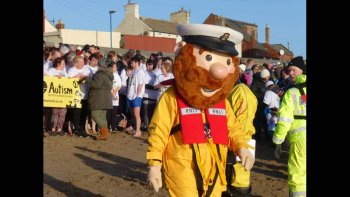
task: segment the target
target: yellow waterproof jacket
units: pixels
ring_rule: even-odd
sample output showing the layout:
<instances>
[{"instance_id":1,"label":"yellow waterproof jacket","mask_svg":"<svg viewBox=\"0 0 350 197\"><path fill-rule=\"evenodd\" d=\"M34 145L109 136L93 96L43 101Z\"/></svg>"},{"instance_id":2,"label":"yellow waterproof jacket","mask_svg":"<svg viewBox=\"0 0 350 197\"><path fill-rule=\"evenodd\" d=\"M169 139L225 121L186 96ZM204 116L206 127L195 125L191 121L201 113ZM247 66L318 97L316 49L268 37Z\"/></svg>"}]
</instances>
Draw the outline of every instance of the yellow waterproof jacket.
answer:
<instances>
[{"instance_id":1,"label":"yellow waterproof jacket","mask_svg":"<svg viewBox=\"0 0 350 197\"><path fill-rule=\"evenodd\" d=\"M181 131L170 135L170 132L173 127L179 124L179 115L177 102L174 90L174 87L169 87L162 95L156 107L151 121L149 127L149 137L148 139L149 145L147 153L148 166L162 165L166 186L169 188L183 188L183 189L196 187L195 173L191 145L182 143L182 135ZM221 159L220 168L225 168L228 148L237 153L238 149L242 147L248 147L245 141L241 127L236 119L228 101L226 101L227 125L228 127L229 145L218 145L220 154L219 152L218 154ZM204 173L203 182L204 191L206 190L210 181L213 170L216 170L215 165L215 159L209 147L210 147L209 143L198 144L200 159L200 164L203 168ZM218 181L222 187L221 191L226 190L226 181L225 172L218 177ZM204 110L202 110L202 115L204 118Z\"/></svg>"},{"instance_id":2,"label":"yellow waterproof jacket","mask_svg":"<svg viewBox=\"0 0 350 197\"><path fill-rule=\"evenodd\" d=\"M306 103L303 103L301 99L301 94L297 88L294 87L287 90L283 97L280 107L279 112L279 119L274 133L273 140L274 144L281 144L284 140L289 130L288 140L292 143L300 139L306 139L306 119L294 119L294 115L306 116ZM296 84L298 84L306 82L306 75L300 75L296 77ZM306 95L306 87L303 88Z\"/></svg>"},{"instance_id":3,"label":"yellow waterproof jacket","mask_svg":"<svg viewBox=\"0 0 350 197\"><path fill-rule=\"evenodd\" d=\"M238 83L240 84L235 85L228 97L228 100L232 108L234 113L242 128L245 138L246 141L249 141L252 137L253 134L255 134L255 128L253 124L253 122L257 108L257 99L256 97L250 89L250 88L243 83Z\"/></svg>"}]
</instances>

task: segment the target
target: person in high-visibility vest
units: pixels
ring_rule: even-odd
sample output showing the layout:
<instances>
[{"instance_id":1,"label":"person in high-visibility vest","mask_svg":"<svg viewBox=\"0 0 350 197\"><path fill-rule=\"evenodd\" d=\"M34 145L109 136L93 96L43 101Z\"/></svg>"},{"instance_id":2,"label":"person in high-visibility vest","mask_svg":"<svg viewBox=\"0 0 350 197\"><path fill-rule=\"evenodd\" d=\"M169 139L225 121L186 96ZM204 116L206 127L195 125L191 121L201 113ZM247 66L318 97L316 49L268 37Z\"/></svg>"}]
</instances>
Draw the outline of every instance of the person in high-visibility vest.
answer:
<instances>
[{"instance_id":1,"label":"person in high-visibility vest","mask_svg":"<svg viewBox=\"0 0 350 197\"><path fill-rule=\"evenodd\" d=\"M237 83L232 90L227 99L243 131L245 141L248 142L249 148L250 149L255 152L255 140L251 138L254 133L255 135L255 128L253 124L254 117L257 110L257 106L258 102L256 97L253 93L248 86L243 83ZM233 196L237 197L244 196L251 196L252 188L250 182L250 170L245 170L243 166L241 161L236 160L236 156L234 155L232 151L228 151L226 167L227 191L223 192L222 197L228 197Z\"/></svg>"},{"instance_id":2,"label":"person in high-visibility vest","mask_svg":"<svg viewBox=\"0 0 350 197\"><path fill-rule=\"evenodd\" d=\"M288 133L288 138L290 145L288 164L288 181L290 196L295 197L306 197L306 66L302 57L298 56L290 61L287 66L290 77L295 85L291 88L287 90L282 99L279 111L279 120L276 127L273 138L273 142L277 145L275 151L277 155L281 153L281 145Z\"/></svg>"}]
</instances>

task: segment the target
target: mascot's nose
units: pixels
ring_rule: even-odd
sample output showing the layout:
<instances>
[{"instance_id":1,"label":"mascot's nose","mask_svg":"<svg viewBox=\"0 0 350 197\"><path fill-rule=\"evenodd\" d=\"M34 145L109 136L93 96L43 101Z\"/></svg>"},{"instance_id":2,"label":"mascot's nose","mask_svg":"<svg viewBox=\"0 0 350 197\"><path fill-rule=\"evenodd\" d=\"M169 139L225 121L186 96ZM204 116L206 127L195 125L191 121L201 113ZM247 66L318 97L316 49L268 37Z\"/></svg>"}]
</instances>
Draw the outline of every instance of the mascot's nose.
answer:
<instances>
[{"instance_id":1,"label":"mascot's nose","mask_svg":"<svg viewBox=\"0 0 350 197\"><path fill-rule=\"evenodd\" d=\"M226 78L228 74L228 71L226 67L222 64L218 63L215 63L211 65L209 71L210 75L215 79L220 80L222 80Z\"/></svg>"}]
</instances>

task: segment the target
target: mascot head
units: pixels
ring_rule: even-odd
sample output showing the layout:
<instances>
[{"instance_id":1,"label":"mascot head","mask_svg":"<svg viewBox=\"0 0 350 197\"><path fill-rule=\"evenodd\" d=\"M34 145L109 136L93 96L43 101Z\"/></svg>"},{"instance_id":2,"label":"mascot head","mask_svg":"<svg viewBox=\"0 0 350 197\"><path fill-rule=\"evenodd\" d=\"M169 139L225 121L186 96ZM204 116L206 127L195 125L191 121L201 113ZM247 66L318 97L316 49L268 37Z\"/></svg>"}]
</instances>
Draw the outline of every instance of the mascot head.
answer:
<instances>
[{"instance_id":1,"label":"mascot head","mask_svg":"<svg viewBox=\"0 0 350 197\"><path fill-rule=\"evenodd\" d=\"M206 109L227 98L227 97L237 80L239 75L237 52L234 45L241 43L243 36L241 33L227 27L204 24L187 24L176 27L183 40L176 45L175 50L176 57L173 71L177 90L184 99L192 106L199 109Z\"/></svg>"}]
</instances>

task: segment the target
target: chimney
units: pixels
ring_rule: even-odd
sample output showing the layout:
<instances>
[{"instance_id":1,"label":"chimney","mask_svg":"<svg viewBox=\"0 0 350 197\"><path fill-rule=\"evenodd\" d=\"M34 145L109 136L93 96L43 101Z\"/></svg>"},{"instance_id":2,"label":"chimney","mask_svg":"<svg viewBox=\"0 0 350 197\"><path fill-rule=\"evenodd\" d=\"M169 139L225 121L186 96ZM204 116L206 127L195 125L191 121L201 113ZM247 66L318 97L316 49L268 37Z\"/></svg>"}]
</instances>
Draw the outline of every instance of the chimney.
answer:
<instances>
[{"instance_id":1,"label":"chimney","mask_svg":"<svg viewBox=\"0 0 350 197\"><path fill-rule=\"evenodd\" d=\"M216 25L223 26L225 26L225 21L223 17L219 16L217 16L216 23Z\"/></svg>"},{"instance_id":2,"label":"chimney","mask_svg":"<svg viewBox=\"0 0 350 197\"><path fill-rule=\"evenodd\" d=\"M248 31L248 27L249 26L245 25L243 27L244 32L245 32L250 35L252 34L249 32Z\"/></svg>"},{"instance_id":3,"label":"chimney","mask_svg":"<svg viewBox=\"0 0 350 197\"><path fill-rule=\"evenodd\" d=\"M129 17L131 16L136 18L139 19L139 5L135 3L130 3L130 0L127 5L125 7L125 17L126 19L128 15Z\"/></svg>"},{"instance_id":4,"label":"chimney","mask_svg":"<svg viewBox=\"0 0 350 197\"><path fill-rule=\"evenodd\" d=\"M170 16L172 22L176 22L180 24L189 24L189 12L185 11L183 7L177 12L171 13Z\"/></svg>"},{"instance_id":5,"label":"chimney","mask_svg":"<svg viewBox=\"0 0 350 197\"><path fill-rule=\"evenodd\" d=\"M270 39L270 32L268 24L266 24L265 31L265 40L266 44L270 44L269 37Z\"/></svg>"},{"instance_id":6,"label":"chimney","mask_svg":"<svg viewBox=\"0 0 350 197\"><path fill-rule=\"evenodd\" d=\"M252 39L253 37L256 41L256 31L254 29L252 32Z\"/></svg>"},{"instance_id":7,"label":"chimney","mask_svg":"<svg viewBox=\"0 0 350 197\"><path fill-rule=\"evenodd\" d=\"M59 19L58 23L54 26L58 29L56 30L64 29L65 25L63 24L61 19Z\"/></svg>"},{"instance_id":8,"label":"chimney","mask_svg":"<svg viewBox=\"0 0 350 197\"><path fill-rule=\"evenodd\" d=\"M251 48L254 48L255 47L256 37L256 31L253 30L252 33L250 43L251 41Z\"/></svg>"}]
</instances>

